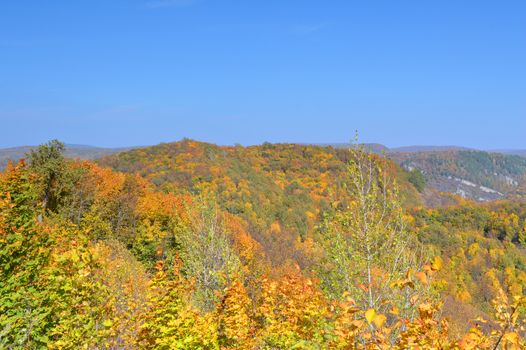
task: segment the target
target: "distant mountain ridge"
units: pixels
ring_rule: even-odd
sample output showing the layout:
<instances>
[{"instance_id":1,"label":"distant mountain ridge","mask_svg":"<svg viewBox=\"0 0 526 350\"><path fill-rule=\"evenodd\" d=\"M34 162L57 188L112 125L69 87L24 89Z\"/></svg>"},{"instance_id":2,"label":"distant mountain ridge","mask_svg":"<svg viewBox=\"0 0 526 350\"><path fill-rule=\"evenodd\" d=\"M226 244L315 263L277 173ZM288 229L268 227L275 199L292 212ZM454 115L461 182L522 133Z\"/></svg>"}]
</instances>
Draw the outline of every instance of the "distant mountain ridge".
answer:
<instances>
[{"instance_id":1,"label":"distant mountain ridge","mask_svg":"<svg viewBox=\"0 0 526 350\"><path fill-rule=\"evenodd\" d=\"M451 145L439 146L415 145L411 146L407 146L392 148L389 149L389 152L413 153L418 152L438 152L448 151L471 150L476 150L471 148Z\"/></svg>"},{"instance_id":2,"label":"distant mountain ridge","mask_svg":"<svg viewBox=\"0 0 526 350\"><path fill-rule=\"evenodd\" d=\"M500 150L491 150L488 152L497 153L508 154L512 155L516 155L526 157L526 148L525 150L517 149L502 149Z\"/></svg>"},{"instance_id":3,"label":"distant mountain ridge","mask_svg":"<svg viewBox=\"0 0 526 350\"><path fill-rule=\"evenodd\" d=\"M376 143L369 143L354 145L356 144L346 143L318 143L310 144L306 143L303 145L310 145L326 147L332 147L338 149L354 147L358 147L362 146L369 151L374 153L381 154L389 152L390 150L388 147L382 144Z\"/></svg>"},{"instance_id":4,"label":"distant mountain ridge","mask_svg":"<svg viewBox=\"0 0 526 350\"><path fill-rule=\"evenodd\" d=\"M501 199L514 194L526 185L526 150L494 150L490 151L476 150L465 147L452 145L439 146L419 145L390 148L382 144L376 143L368 143L360 145L369 151L389 158L408 171L420 170L426 179L429 188L443 192L453 193L469 199L480 201L487 201ZM70 158L91 159L102 158L122 152L142 148L138 147L108 148L74 144L67 144L65 155ZM24 156L36 146L23 146L0 149L0 170L6 166L9 160L16 161ZM304 143L298 145L312 145L337 149L353 147L352 143L326 143L308 144Z\"/></svg>"},{"instance_id":5,"label":"distant mountain ridge","mask_svg":"<svg viewBox=\"0 0 526 350\"><path fill-rule=\"evenodd\" d=\"M70 158L89 159L94 159L133 149L138 147L107 148L86 145L66 144L65 156ZM33 149L38 146L21 146L19 147L15 147L0 149L0 170L4 169L10 160L15 162L22 158Z\"/></svg>"},{"instance_id":6,"label":"distant mountain ridge","mask_svg":"<svg viewBox=\"0 0 526 350\"><path fill-rule=\"evenodd\" d=\"M382 153L407 153L430 152L459 151L480 151L492 153L499 153L517 155L526 156L526 150L516 149L488 150L482 150L468 147L453 145L442 145L438 146L432 145L414 145L395 147L391 147L378 143L362 143L364 144L357 144L364 147L370 151L381 154ZM354 146L350 143L315 143L312 145L324 146L328 146L336 148L346 148Z\"/></svg>"}]
</instances>

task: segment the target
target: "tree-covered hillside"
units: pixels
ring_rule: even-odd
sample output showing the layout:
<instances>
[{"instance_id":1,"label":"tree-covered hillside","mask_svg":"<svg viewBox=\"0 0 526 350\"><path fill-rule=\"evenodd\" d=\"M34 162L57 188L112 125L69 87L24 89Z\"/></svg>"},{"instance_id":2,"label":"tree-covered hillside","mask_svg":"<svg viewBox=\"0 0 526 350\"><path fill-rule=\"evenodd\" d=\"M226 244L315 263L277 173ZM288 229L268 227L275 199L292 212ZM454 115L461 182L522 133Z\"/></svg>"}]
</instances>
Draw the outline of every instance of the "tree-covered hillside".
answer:
<instances>
[{"instance_id":1,"label":"tree-covered hillside","mask_svg":"<svg viewBox=\"0 0 526 350\"><path fill-rule=\"evenodd\" d=\"M204 191L210 191L216 194L222 206L229 212L242 217L260 229L284 229L303 236L312 230L318 221L322 212L329 209L331 202L348 199L342 190L347 174L347 163L350 159L349 149L292 144L265 144L260 146L242 147L223 147L191 140L185 140L180 142L163 144L153 147L143 148L121 153L99 160L99 164L121 171L140 174L153 183L162 191L200 193ZM382 159L392 176L396 178L401 189L404 200L410 206L418 205L420 200L416 188L408 181L410 174L398 167L393 163Z\"/></svg>"},{"instance_id":2,"label":"tree-covered hillside","mask_svg":"<svg viewBox=\"0 0 526 350\"><path fill-rule=\"evenodd\" d=\"M441 191L455 193L464 197L480 201L485 201L505 198L514 192L524 180L524 175L526 171L526 158L515 155L509 155L479 151L460 150L456 151L402 153L390 153L389 157L406 169L420 169L427 179L429 186Z\"/></svg>"},{"instance_id":3,"label":"tree-covered hillside","mask_svg":"<svg viewBox=\"0 0 526 350\"><path fill-rule=\"evenodd\" d=\"M266 145L250 147L220 147L188 140L123 153L96 162L65 159L62 144L54 141L30 152L25 161L9 165L0 177L0 347L8 349L508 349L523 349L526 345L524 334L526 275L526 204L520 201L479 204L457 198L450 207L424 208L414 185L418 180L385 158L354 148L346 150L298 145Z\"/></svg>"}]
</instances>

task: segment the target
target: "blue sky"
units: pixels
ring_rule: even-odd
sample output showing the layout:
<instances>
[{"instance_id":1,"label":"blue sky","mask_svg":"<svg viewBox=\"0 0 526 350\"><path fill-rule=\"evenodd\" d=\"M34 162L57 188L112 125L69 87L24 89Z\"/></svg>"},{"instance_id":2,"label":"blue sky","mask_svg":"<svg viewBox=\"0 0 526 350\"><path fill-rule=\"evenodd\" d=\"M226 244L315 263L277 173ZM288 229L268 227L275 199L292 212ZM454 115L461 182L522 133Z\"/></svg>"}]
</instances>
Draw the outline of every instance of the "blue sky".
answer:
<instances>
[{"instance_id":1,"label":"blue sky","mask_svg":"<svg viewBox=\"0 0 526 350\"><path fill-rule=\"evenodd\" d=\"M416 144L459 145L482 148L526 148L526 1L448 0L323 1L251 0L228 1L212 0L115 0L41 1L7 0L0 3L0 147L40 143L55 137L69 143L105 146L147 145L188 137L221 144L275 142L347 142L358 129L362 141L383 143L392 146Z\"/></svg>"}]
</instances>

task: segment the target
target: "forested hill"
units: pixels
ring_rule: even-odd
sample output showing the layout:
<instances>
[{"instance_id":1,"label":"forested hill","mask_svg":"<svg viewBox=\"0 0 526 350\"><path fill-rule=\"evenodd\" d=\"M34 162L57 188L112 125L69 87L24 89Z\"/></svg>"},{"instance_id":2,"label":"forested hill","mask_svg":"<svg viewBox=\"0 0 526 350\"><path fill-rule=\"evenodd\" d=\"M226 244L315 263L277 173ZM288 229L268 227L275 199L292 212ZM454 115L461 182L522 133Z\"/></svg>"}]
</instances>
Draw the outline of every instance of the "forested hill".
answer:
<instances>
[{"instance_id":1,"label":"forested hill","mask_svg":"<svg viewBox=\"0 0 526 350\"><path fill-rule=\"evenodd\" d=\"M520 150L506 150L484 151L455 146L413 146L390 148L380 144L363 144L366 150L388 157L408 171L416 169L422 172L429 188L442 192L452 193L468 199L482 202L506 198L515 195L525 181L524 176L526 172L526 151ZM330 144L336 148L349 148L348 144Z\"/></svg>"},{"instance_id":2,"label":"forested hill","mask_svg":"<svg viewBox=\"0 0 526 350\"><path fill-rule=\"evenodd\" d=\"M420 169L427 180L428 185L440 191L454 193L463 197L480 201L486 201L505 198L516 193L525 180L526 166L526 158L520 156L469 150L448 150L450 151L418 152L390 152L388 156L406 169Z\"/></svg>"},{"instance_id":3,"label":"forested hill","mask_svg":"<svg viewBox=\"0 0 526 350\"><path fill-rule=\"evenodd\" d=\"M120 153L99 160L100 164L111 167L115 170L140 174L165 191L188 191L195 193L208 189L217 194L222 205L228 212L242 216L258 227L262 228L274 225L303 235L313 228L322 211L339 198L341 186L346 175L346 168L349 157L349 149L293 144L268 144L246 147L239 146L227 147L189 140L179 142L167 143ZM409 206L420 205L420 196L414 185L408 181L410 174L399 167L394 163L384 159L392 176L397 180L405 203Z\"/></svg>"}]
</instances>

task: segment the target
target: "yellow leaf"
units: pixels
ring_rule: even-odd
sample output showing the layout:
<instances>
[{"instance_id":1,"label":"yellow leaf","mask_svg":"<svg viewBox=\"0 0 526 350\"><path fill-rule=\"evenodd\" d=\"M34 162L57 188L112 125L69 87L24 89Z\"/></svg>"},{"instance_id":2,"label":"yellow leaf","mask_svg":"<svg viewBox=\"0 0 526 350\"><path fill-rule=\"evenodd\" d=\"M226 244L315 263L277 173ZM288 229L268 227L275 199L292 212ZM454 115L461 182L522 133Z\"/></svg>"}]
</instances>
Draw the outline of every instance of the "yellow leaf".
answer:
<instances>
[{"instance_id":1,"label":"yellow leaf","mask_svg":"<svg viewBox=\"0 0 526 350\"><path fill-rule=\"evenodd\" d=\"M371 324L376 315L376 311L373 309L368 309L365 313L365 317L368 323Z\"/></svg>"},{"instance_id":2,"label":"yellow leaf","mask_svg":"<svg viewBox=\"0 0 526 350\"><path fill-rule=\"evenodd\" d=\"M378 328L382 327L382 326L385 322L387 319L387 317L386 316L382 314L379 314L374 317L373 322Z\"/></svg>"},{"instance_id":3,"label":"yellow leaf","mask_svg":"<svg viewBox=\"0 0 526 350\"><path fill-rule=\"evenodd\" d=\"M474 321L479 323L484 324L488 323L489 322L481 317L477 317Z\"/></svg>"},{"instance_id":4,"label":"yellow leaf","mask_svg":"<svg viewBox=\"0 0 526 350\"><path fill-rule=\"evenodd\" d=\"M439 271L442 267L443 265L443 261L441 257L440 256L435 256L431 262L431 268L435 271Z\"/></svg>"},{"instance_id":5,"label":"yellow leaf","mask_svg":"<svg viewBox=\"0 0 526 350\"><path fill-rule=\"evenodd\" d=\"M518 334L514 332L508 332L503 336L503 340L504 339L508 341L513 344L516 344L518 341Z\"/></svg>"},{"instance_id":6,"label":"yellow leaf","mask_svg":"<svg viewBox=\"0 0 526 350\"><path fill-rule=\"evenodd\" d=\"M399 311L398 307L394 306L393 307L390 311L391 314L394 315L398 315L399 313Z\"/></svg>"}]
</instances>

